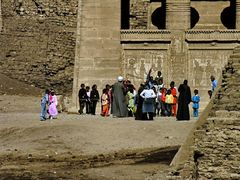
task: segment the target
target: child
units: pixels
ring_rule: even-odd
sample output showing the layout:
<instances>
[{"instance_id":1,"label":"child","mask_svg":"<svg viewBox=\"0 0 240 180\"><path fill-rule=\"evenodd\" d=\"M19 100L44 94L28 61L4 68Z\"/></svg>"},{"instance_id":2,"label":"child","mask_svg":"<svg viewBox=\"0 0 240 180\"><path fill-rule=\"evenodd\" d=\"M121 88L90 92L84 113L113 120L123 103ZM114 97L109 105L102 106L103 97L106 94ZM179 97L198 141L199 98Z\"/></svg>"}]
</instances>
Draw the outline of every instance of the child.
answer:
<instances>
[{"instance_id":1,"label":"child","mask_svg":"<svg viewBox=\"0 0 240 180\"><path fill-rule=\"evenodd\" d=\"M90 98L90 87L88 86L86 86L86 114L90 114L91 113L90 108L91 103Z\"/></svg>"},{"instance_id":2,"label":"child","mask_svg":"<svg viewBox=\"0 0 240 180\"><path fill-rule=\"evenodd\" d=\"M166 116L166 107L165 103L166 97L166 88L162 88L161 93L162 93L161 100L161 116Z\"/></svg>"},{"instance_id":3,"label":"child","mask_svg":"<svg viewBox=\"0 0 240 180\"><path fill-rule=\"evenodd\" d=\"M105 116L109 116L109 107L110 103L109 105L110 101L109 100L108 89L103 89L103 93L101 97L101 101L102 109L101 115L107 117Z\"/></svg>"},{"instance_id":4,"label":"child","mask_svg":"<svg viewBox=\"0 0 240 180\"><path fill-rule=\"evenodd\" d=\"M165 103L166 107L166 114L167 116L171 116L172 114L172 107L174 99L173 95L171 93L171 89L168 89L167 91Z\"/></svg>"},{"instance_id":5,"label":"child","mask_svg":"<svg viewBox=\"0 0 240 180\"><path fill-rule=\"evenodd\" d=\"M212 96L212 90L208 90L208 93L210 100Z\"/></svg>"},{"instance_id":6,"label":"child","mask_svg":"<svg viewBox=\"0 0 240 180\"><path fill-rule=\"evenodd\" d=\"M173 100L172 111L172 115L176 117L177 109L177 88L175 87L175 83L173 80L170 84L170 86L171 94L172 94L174 99Z\"/></svg>"},{"instance_id":7,"label":"child","mask_svg":"<svg viewBox=\"0 0 240 180\"><path fill-rule=\"evenodd\" d=\"M128 115L129 117L133 117L133 115L135 112L135 108L134 97L134 93L133 95L134 91L133 88L129 88L129 91L127 92L128 102Z\"/></svg>"},{"instance_id":8,"label":"child","mask_svg":"<svg viewBox=\"0 0 240 180\"><path fill-rule=\"evenodd\" d=\"M54 90L51 90L50 94L50 98L48 99L50 99L49 104L50 102L49 106L49 110L48 108L49 114L49 118L51 119L56 118L57 114L58 116L57 104L58 104L57 100L57 96L55 94Z\"/></svg>"},{"instance_id":9,"label":"child","mask_svg":"<svg viewBox=\"0 0 240 180\"><path fill-rule=\"evenodd\" d=\"M112 109L112 87L108 84L104 87L106 88L108 92L109 102L109 115L113 113L111 113ZM111 110L111 111L110 112L110 110Z\"/></svg>"},{"instance_id":10,"label":"child","mask_svg":"<svg viewBox=\"0 0 240 180\"><path fill-rule=\"evenodd\" d=\"M47 119L46 114L47 116L47 105L49 102L49 91L50 90L46 89L45 93L42 99L41 100L41 108L40 119L41 121L45 121Z\"/></svg>"},{"instance_id":11,"label":"child","mask_svg":"<svg viewBox=\"0 0 240 180\"><path fill-rule=\"evenodd\" d=\"M156 104L156 112L157 110L156 115L159 116L162 104L161 100L162 98L162 92L161 94L162 89L163 88L159 89L157 93Z\"/></svg>"},{"instance_id":12,"label":"child","mask_svg":"<svg viewBox=\"0 0 240 180\"><path fill-rule=\"evenodd\" d=\"M193 113L194 117L198 117L198 112L199 106L200 98L198 94L198 90L196 89L195 88L194 93L195 94L192 98L193 105L192 103Z\"/></svg>"}]
</instances>

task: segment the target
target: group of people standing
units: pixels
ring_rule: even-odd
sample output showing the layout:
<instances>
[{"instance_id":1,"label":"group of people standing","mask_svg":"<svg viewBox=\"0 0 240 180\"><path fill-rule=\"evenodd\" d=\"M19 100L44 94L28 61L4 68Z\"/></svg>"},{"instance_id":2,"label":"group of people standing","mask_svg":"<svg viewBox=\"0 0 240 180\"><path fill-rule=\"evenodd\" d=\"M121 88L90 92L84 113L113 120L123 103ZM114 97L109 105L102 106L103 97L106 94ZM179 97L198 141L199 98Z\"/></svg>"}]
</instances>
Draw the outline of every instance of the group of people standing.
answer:
<instances>
[{"instance_id":1,"label":"group of people standing","mask_svg":"<svg viewBox=\"0 0 240 180\"><path fill-rule=\"evenodd\" d=\"M163 78L160 71L155 79L151 76L151 70L150 70L147 77L145 84L142 84L138 91L136 98L137 111L136 112L136 119L149 120L153 120L153 117L157 115L166 116L173 116L177 118L177 120L190 120L189 107L189 102L193 102L193 104L197 104L198 106L193 106L196 111L195 116L198 117L198 112L200 98L197 89L195 96L199 98L192 100L190 87L188 85L188 81L184 80L183 84L180 85L178 89L175 87L175 83L173 80L170 85L168 89L163 83Z\"/></svg>"},{"instance_id":2,"label":"group of people standing","mask_svg":"<svg viewBox=\"0 0 240 180\"><path fill-rule=\"evenodd\" d=\"M55 92L52 88L52 90L46 89L44 94L41 100L41 106L40 121L44 121L49 118L50 119L57 118L58 113L57 106L58 102L57 99L57 95L56 97Z\"/></svg>"},{"instance_id":3,"label":"group of people standing","mask_svg":"<svg viewBox=\"0 0 240 180\"><path fill-rule=\"evenodd\" d=\"M97 85L95 83L92 87L90 92L90 87L88 86L85 87L85 84L81 84L81 87L78 94L79 100L79 108L80 106L79 113L82 114L83 114L83 111L86 105L86 114L90 114L94 115L96 114L96 110L97 102L98 102L100 97L99 98L99 93L97 89Z\"/></svg>"},{"instance_id":4,"label":"group of people standing","mask_svg":"<svg viewBox=\"0 0 240 180\"><path fill-rule=\"evenodd\" d=\"M111 86L107 84L104 89L100 98L96 83L91 88L82 83L78 94L79 100L79 114L83 114L84 109L86 106L86 114L96 115L96 108L100 99L101 104L101 115L106 117L111 114L115 117L131 117L135 116L135 120L152 120L156 116L173 116L177 118L177 120L190 120L189 105L192 101L193 115L194 117L198 117L198 113L200 98L197 88L194 91L194 96L191 96L191 91L187 80L184 80L177 90L174 80L171 82L169 88L164 85L161 71L159 71L155 79L151 76L151 68L150 70L145 83L141 84L138 90L136 90L133 84L128 80L124 80L123 76L119 76L116 83ZM47 90L41 100L41 107L40 120L44 122L47 118L52 119L57 117L58 113L57 106L58 102L54 90ZM209 93L210 99L213 92L217 86L217 82L214 76L211 76L212 86L211 94Z\"/></svg>"},{"instance_id":5,"label":"group of people standing","mask_svg":"<svg viewBox=\"0 0 240 180\"><path fill-rule=\"evenodd\" d=\"M111 86L107 84L103 90L101 98L97 90L97 86L93 85L91 92L89 91L89 87L82 84L79 93L79 107L80 105L79 113L82 114L83 113L83 109L86 105L86 113L95 115L97 102L100 100L101 104L101 116L108 116L111 114L115 117L130 117L135 116L135 120L152 120L156 116L173 116L177 118L177 120L190 120L189 109L189 105L191 101L193 103L192 107L194 112L194 117L198 117L198 113L200 97L199 97L197 88L194 91L195 96L191 97L191 91L187 80L184 80L183 84L180 85L178 89L175 87L175 83L173 80L170 84L169 88L166 88L163 82L163 78L160 70L155 78L155 80L151 75L151 71L150 69L145 83L141 84L138 90L136 90L133 84L128 80L124 80L123 76L119 76L116 83Z\"/></svg>"}]
</instances>

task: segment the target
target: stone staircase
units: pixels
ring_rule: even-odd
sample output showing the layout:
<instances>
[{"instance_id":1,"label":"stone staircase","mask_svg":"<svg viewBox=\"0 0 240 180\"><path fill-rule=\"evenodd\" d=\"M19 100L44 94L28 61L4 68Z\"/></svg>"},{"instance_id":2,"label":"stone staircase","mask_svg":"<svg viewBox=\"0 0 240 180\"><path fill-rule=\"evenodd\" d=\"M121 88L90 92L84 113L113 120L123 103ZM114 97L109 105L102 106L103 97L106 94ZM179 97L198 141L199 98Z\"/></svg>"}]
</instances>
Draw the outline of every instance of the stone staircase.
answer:
<instances>
[{"instance_id":1,"label":"stone staircase","mask_svg":"<svg viewBox=\"0 0 240 180\"><path fill-rule=\"evenodd\" d=\"M216 96L214 101L214 105L210 114L210 116L215 116L215 112L220 110L235 111L239 111L240 109L240 47L236 47L233 52L233 53L230 57L228 63L223 71L222 78L222 84L220 89Z\"/></svg>"},{"instance_id":2,"label":"stone staircase","mask_svg":"<svg viewBox=\"0 0 240 180\"><path fill-rule=\"evenodd\" d=\"M182 150L181 154L187 154L184 162L176 163L178 165L177 170L172 171L166 179L240 179L240 46L234 49L233 53L230 57L228 63L224 69L222 75L222 81L221 86L211 101L209 108L205 113L199 120L198 124L192 134L185 146L186 148L188 145L188 149Z\"/></svg>"}]
</instances>

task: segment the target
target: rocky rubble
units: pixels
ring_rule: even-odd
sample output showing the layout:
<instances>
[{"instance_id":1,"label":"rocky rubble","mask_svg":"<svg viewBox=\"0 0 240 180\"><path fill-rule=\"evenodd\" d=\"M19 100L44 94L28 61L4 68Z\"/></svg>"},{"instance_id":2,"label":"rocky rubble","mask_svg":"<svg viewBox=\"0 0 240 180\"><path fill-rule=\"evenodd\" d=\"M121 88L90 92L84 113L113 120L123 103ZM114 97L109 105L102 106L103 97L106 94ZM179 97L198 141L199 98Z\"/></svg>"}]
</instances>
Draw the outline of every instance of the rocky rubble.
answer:
<instances>
[{"instance_id":1,"label":"rocky rubble","mask_svg":"<svg viewBox=\"0 0 240 180\"><path fill-rule=\"evenodd\" d=\"M222 73L222 82L218 92L215 95L212 100L213 105L209 112L209 115L207 119L202 119L203 122L195 129L193 136L193 144L188 144L191 148L191 154L190 154L187 162L176 170L171 172L168 177L168 179L240 179L240 113L240 92L239 88L240 82L240 47L236 47L233 53L230 57L228 63Z\"/></svg>"}]
</instances>

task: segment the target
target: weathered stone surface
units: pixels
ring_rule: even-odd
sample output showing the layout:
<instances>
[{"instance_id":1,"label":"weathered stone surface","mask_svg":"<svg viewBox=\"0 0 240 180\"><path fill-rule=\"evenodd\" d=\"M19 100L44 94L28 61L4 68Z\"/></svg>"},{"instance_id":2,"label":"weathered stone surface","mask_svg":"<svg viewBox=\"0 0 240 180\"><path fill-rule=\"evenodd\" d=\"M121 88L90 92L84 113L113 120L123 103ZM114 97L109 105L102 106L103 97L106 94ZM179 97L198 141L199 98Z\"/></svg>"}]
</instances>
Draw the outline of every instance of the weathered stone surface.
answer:
<instances>
[{"instance_id":1,"label":"weathered stone surface","mask_svg":"<svg viewBox=\"0 0 240 180\"><path fill-rule=\"evenodd\" d=\"M240 80L239 75L236 73L239 68L240 67L236 66L234 61L231 65L234 71L228 72L229 66L228 64L223 72L223 83L219 90L214 97L213 106L210 116L195 132L193 138L194 141L193 144L194 145L191 156L185 164L189 164L189 162L194 162L194 166L193 164L192 167L184 167L183 172L179 173L184 177L188 177L191 176L192 179L239 179L240 177L239 163L240 157L240 146L239 142L240 138L240 112L238 108L238 104L240 103L240 99L234 95L238 94L239 88L238 84ZM238 48L234 50L234 54L240 51L240 49ZM187 174L183 175L188 169L192 172ZM221 98L219 98L219 94L221 94Z\"/></svg>"},{"instance_id":2,"label":"weathered stone surface","mask_svg":"<svg viewBox=\"0 0 240 180\"><path fill-rule=\"evenodd\" d=\"M0 51L1 62L0 71L8 76L12 78L18 79L42 88L50 87L55 88L57 92L62 93L70 92L72 90L73 74L73 69L75 53L75 38L77 11L77 0L63 1L60 2L55 0L51 1L46 0L42 1L38 0L35 1L27 0L20 3L17 1L2 1L1 7L2 13L2 18L4 23L2 32L0 35L1 53Z\"/></svg>"}]
</instances>

